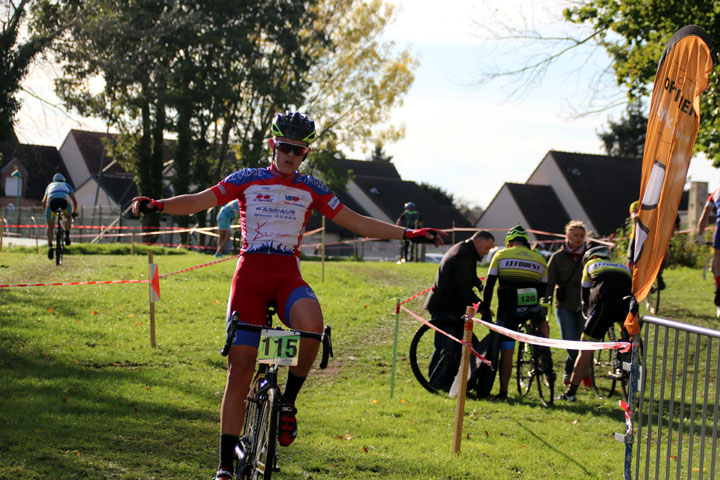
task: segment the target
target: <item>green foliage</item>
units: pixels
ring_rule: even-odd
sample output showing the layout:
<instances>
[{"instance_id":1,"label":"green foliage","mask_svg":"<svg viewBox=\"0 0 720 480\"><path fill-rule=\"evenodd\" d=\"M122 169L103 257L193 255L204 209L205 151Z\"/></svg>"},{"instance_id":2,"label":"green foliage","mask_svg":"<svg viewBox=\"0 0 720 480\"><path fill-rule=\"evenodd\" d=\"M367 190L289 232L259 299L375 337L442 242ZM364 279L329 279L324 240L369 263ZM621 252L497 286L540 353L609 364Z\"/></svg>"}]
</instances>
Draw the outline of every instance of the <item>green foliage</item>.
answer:
<instances>
[{"instance_id":1,"label":"green foliage","mask_svg":"<svg viewBox=\"0 0 720 480\"><path fill-rule=\"evenodd\" d=\"M437 186L424 182L420 182L419 186L429 194L435 201L441 205L450 206L454 206L454 199L453 195L441 187Z\"/></svg>"},{"instance_id":2,"label":"green foliage","mask_svg":"<svg viewBox=\"0 0 720 480\"><path fill-rule=\"evenodd\" d=\"M629 104L626 111L625 115L617 122L610 120L607 131L598 133L598 136L603 143L606 154L612 156L633 157L637 158L643 155L648 120L642 110L642 101L637 101Z\"/></svg>"},{"instance_id":3,"label":"green foliage","mask_svg":"<svg viewBox=\"0 0 720 480\"><path fill-rule=\"evenodd\" d=\"M598 44L605 49L612 59L618 85L626 87L630 101L645 98L650 94L662 52L673 34L683 26L694 24L703 28L708 34L716 48L720 43L720 10L715 2L696 0L671 0L660 2L641 2L630 0L582 0L564 11L565 18L570 22L591 25ZM720 165L720 91L712 86L717 84L718 69L709 74L710 87L701 96L701 125L696 142L696 149L707 154L716 166Z\"/></svg>"},{"instance_id":4,"label":"green foliage","mask_svg":"<svg viewBox=\"0 0 720 480\"><path fill-rule=\"evenodd\" d=\"M33 35L20 41L20 37L30 0L20 0L16 2L3 2L0 6L1 24L0 37L0 144L12 138L13 134L14 117L19 110L21 105L16 95L21 89L21 83L28 72L29 67L36 56L45 49L53 34L52 31L42 35Z\"/></svg>"}]
</instances>

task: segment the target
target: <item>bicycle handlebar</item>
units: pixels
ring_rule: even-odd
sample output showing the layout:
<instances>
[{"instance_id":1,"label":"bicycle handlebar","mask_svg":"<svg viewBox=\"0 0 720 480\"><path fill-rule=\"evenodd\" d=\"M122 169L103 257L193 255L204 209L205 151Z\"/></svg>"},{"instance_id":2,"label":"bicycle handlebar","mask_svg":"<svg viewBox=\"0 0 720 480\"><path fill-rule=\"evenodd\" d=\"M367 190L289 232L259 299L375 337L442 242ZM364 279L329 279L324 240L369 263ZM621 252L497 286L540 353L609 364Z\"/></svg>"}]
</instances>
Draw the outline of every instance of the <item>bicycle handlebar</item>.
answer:
<instances>
[{"instance_id":1,"label":"bicycle handlebar","mask_svg":"<svg viewBox=\"0 0 720 480\"><path fill-rule=\"evenodd\" d=\"M280 327L271 327L261 326L244 323L239 321L239 316L237 312L233 312L227 326L226 332L226 341L221 351L221 356L226 356L229 354L232 342L238 329L242 330L258 332L258 333L264 329L279 330L284 330ZM334 357L331 341L331 326L325 325L323 334L298 330L291 330L302 337L315 339L322 343L322 357L319 367L322 369L326 368L330 357Z\"/></svg>"}]
</instances>

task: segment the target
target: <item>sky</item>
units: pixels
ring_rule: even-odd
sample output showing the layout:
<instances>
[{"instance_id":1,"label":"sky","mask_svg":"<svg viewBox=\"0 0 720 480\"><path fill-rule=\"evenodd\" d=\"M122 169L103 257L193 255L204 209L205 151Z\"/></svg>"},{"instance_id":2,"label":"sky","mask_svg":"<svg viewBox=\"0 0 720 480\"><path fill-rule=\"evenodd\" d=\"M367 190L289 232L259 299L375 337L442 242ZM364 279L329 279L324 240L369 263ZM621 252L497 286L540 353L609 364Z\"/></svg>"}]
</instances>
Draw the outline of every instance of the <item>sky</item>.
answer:
<instances>
[{"instance_id":1,"label":"sky","mask_svg":"<svg viewBox=\"0 0 720 480\"><path fill-rule=\"evenodd\" d=\"M524 183L549 150L604 154L597 133L607 129L608 119L620 120L624 106L581 117L573 115L592 99L593 85L603 86L603 94L615 99L622 98L623 92L616 87L612 76L604 76L598 84L596 77L608 60L603 50L565 55L549 68L543 80L518 90L521 81L517 77L498 79L480 85L478 81L491 65L511 70L540 57L542 52L515 43L490 41L484 27L496 29L503 23L519 28L527 24L542 32L556 34L568 31L577 34L578 29L559 20L565 0L447 0L441 3L436 0L385 0L398 6L395 20L385 32L381 40L395 43L397 48L408 48L421 65L415 72L415 80L401 106L392 110L390 124L406 126L403 140L383 146L403 179L429 183L441 187L463 203L486 208L505 182ZM17 133L23 142L60 147L70 128L105 131L104 123L63 111L52 91L53 66L46 63L34 66L24 86L28 92L22 96L24 103L18 118ZM689 179L709 182L709 189L720 187L720 174L701 156L691 161ZM350 158L367 159L370 152L346 152ZM58 106L39 101L36 97L48 100ZM520 95L510 94L517 89Z\"/></svg>"}]
</instances>

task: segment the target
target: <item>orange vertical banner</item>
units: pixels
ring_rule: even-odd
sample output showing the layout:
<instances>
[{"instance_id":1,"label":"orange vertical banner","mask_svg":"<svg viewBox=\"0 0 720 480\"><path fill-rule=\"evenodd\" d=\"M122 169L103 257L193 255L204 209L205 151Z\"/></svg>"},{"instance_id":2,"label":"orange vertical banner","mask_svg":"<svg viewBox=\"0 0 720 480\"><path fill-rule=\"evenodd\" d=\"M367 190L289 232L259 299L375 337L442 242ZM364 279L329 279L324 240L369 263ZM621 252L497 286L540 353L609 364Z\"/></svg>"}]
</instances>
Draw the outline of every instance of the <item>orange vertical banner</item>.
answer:
<instances>
[{"instance_id":1,"label":"orange vertical banner","mask_svg":"<svg viewBox=\"0 0 720 480\"><path fill-rule=\"evenodd\" d=\"M669 41L660 60L652 94L644 152L639 202L640 208L634 236L632 289L635 302L624 324L631 334L638 334L640 330L637 314L637 302L642 301L650 290L663 260L672 233L700 122L700 95L708 88L708 75L717 62L717 56L707 33L699 27L691 25L679 29Z\"/></svg>"}]
</instances>

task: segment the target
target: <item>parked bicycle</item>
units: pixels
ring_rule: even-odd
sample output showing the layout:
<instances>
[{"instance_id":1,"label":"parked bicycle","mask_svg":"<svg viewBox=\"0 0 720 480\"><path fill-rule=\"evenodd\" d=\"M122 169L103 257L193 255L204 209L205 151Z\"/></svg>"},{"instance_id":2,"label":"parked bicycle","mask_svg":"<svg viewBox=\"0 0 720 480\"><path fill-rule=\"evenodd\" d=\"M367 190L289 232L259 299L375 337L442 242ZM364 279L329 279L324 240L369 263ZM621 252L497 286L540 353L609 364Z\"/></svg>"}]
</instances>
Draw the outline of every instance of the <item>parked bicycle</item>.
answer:
<instances>
[{"instance_id":1,"label":"parked bicycle","mask_svg":"<svg viewBox=\"0 0 720 480\"><path fill-rule=\"evenodd\" d=\"M518 341L517 359L515 364L517 388L520 396L527 396L534 382L536 384L539 398L542 405L546 407L552 404L554 399L554 385L556 377L554 370L550 348L546 346L536 345ZM530 310L530 315L526 315L518 327L518 332L540 337L544 337L539 328L539 320L545 316L544 312L548 307L537 305ZM548 396L546 401L545 390L547 389Z\"/></svg>"},{"instance_id":2,"label":"parked bicycle","mask_svg":"<svg viewBox=\"0 0 720 480\"><path fill-rule=\"evenodd\" d=\"M276 452L281 396L281 389L278 383L278 371L280 366L292 366L298 363L301 336L322 341L322 356L320 368L327 368L329 357L333 355L330 331L330 326L325 326L324 334L295 330L286 330L279 327L272 327L272 317L275 313L275 307L271 303L267 310L267 321L265 327L241 323L237 312L232 313L231 320L228 324L226 342L221 352L224 357L228 355L237 330L244 330L260 332L260 343L258 349L258 368L249 391L242 435L236 448L237 465L235 469L237 480L269 480L274 472L279 472Z\"/></svg>"},{"instance_id":3,"label":"parked bicycle","mask_svg":"<svg viewBox=\"0 0 720 480\"><path fill-rule=\"evenodd\" d=\"M622 400L627 401L628 384L630 375L629 369L631 358L631 352L622 353L617 349L602 350L595 356L592 363L591 374L594 392L598 398L608 398L613 396L616 392L620 394ZM629 342L629 337L624 328L617 324L613 324L608 330L607 337L609 342L614 342L618 341Z\"/></svg>"},{"instance_id":4,"label":"parked bicycle","mask_svg":"<svg viewBox=\"0 0 720 480\"><path fill-rule=\"evenodd\" d=\"M459 345L441 349L435 354L435 330L426 324L422 324L415 333L411 341L409 351L409 359L412 372L419 383L427 390L432 393L444 394L450 388L448 384L453 382L447 378L452 379L457 372L460 363L461 349ZM436 319L428 322L441 331L450 331L457 329L457 325L449 320L441 319ZM477 344L477 338L473 335L473 344ZM430 362L436 354L434 363ZM459 318L456 322L463 322Z\"/></svg>"}]
</instances>

